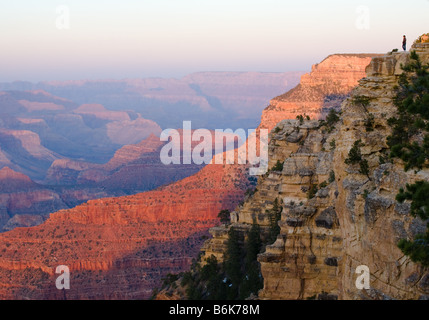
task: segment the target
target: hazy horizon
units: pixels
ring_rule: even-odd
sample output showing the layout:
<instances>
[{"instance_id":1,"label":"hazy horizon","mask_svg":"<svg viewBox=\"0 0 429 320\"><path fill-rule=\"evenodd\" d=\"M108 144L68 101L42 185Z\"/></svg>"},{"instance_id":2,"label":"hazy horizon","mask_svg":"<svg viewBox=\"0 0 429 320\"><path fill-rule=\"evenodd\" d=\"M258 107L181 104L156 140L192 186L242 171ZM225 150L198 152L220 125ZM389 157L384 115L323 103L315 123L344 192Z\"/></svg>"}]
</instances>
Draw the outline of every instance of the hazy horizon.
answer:
<instances>
[{"instance_id":1,"label":"hazy horizon","mask_svg":"<svg viewBox=\"0 0 429 320\"><path fill-rule=\"evenodd\" d=\"M199 70L201 71L196 71L177 76L162 75L158 76L155 75L143 77L122 77L87 78L75 78L54 79L40 80L24 80L0 81L0 84L14 83L21 82L27 82L32 84L56 82L108 82L110 81L115 82L119 82L131 80L150 79L148 80L154 79L154 80L158 79L167 80L171 79L180 81L188 76L201 73L203 74L214 73L226 73L230 74L239 73L244 74L248 73L263 74L292 74L296 73L299 74L303 74L310 70L276 71L243 71L231 70L227 71L223 70L214 71L206 70Z\"/></svg>"},{"instance_id":2,"label":"hazy horizon","mask_svg":"<svg viewBox=\"0 0 429 320\"><path fill-rule=\"evenodd\" d=\"M0 54L0 82L25 81L35 82L47 81L148 78L179 78L195 72L274 72L309 71L312 65L335 53L384 53L401 46L402 35L406 34L408 38L408 49L419 35L429 31L426 24L429 0L416 0L411 4L405 4L399 0L347 1L332 0L323 2L313 0L293 1L267 0L230 1L164 0L137 2L132 0L116 1L65 1L46 0L41 4L26 0L4 3L0 12L0 27L5 31L1 37L3 45Z\"/></svg>"}]
</instances>

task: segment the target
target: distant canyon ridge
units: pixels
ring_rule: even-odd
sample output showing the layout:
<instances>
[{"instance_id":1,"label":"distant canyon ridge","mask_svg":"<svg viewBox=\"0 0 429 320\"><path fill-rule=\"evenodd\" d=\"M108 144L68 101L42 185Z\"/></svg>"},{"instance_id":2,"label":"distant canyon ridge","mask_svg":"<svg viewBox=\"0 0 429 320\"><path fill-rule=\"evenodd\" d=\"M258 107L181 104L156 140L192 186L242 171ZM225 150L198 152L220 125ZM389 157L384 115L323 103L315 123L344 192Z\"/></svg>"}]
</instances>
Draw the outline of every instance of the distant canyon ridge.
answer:
<instances>
[{"instance_id":1,"label":"distant canyon ridge","mask_svg":"<svg viewBox=\"0 0 429 320\"><path fill-rule=\"evenodd\" d=\"M191 120L195 127L211 129L222 128L254 128L258 126L262 109L267 106L270 98L278 95L296 86L304 72L297 71L280 73L248 72L201 72L191 74L180 79L168 78L152 78L113 80L108 79L96 80L54 81L35 83L19 81L8 83L0 83L0 90L32 91L37 90L42 90L59 97L65 98L79 105L86 104L102 104L106 109L120 111L129 111L131 117L136 117L136 113L157 123L162 129L171 128L181 128L183 120Z\"/></svg>"},{"instance_id":2,"label":"distant canyon ridge","mask_svg":"<svg viewBox=\"0 0 429 320\"><path fill-rule=\"evenodd\" d=\"M130 195L153 189L197 173L204 166L195 164L164 166L160 160L160 150L165 143L159 140L160 131L169 128L180 129L185 121L192 121L193 128L223 129L256 128L263 108L268 104L271 97L291 88L299 82L302 72L274 73L240 72L200 72L178 79L153 78L149 79L58 81L36 83L18 82L0 84L0 232L40 224L53 212L74 207L89 200L106 197Z\"/></svg>"}]
</instances>

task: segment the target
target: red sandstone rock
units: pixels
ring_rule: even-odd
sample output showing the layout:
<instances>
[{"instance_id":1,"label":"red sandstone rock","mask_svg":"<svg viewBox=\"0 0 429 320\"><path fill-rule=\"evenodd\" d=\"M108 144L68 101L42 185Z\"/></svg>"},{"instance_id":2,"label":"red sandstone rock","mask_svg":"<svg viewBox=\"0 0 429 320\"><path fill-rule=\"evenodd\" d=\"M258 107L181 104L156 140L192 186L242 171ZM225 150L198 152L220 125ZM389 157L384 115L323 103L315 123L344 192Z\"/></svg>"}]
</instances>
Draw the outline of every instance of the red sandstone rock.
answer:
<instances>
[{"instance_id":1,"label":"red sandstone rock","mask_svg":"<svg viewBox=\"0 0 429 320\"><path fill-rule=\"evenodd\" d=\"M157 190L127 197L94 200L70 210L65 210L52 214L44 224L31 228L19 228L0 235L0 278L3 285L0 288L0 298L7 299L60 299L65 297L55 287L54 269L61 264L69 266L72 274L72 289L66 293L68 299L120 299L149 298L152 288L159 284L160 279L169 272L179 272L187 269L197 253L209 228L218 223L217 214L222 209L233 209L242 198L246 187L245 178L246 168L235 166L210 165L194 176Z\"/></svg>"},{"instance_id":2,"label":"red sandstone rock","mask_svg":"<svg viewBox=\"0 0 429 320\"><path fill-rule=\"evenodd\" d=\"M336 54L328 57L320 63L313 66L311 72L302 76L300 84L298 86L284 94L271 100L270 105L263 111L260 128L266 128L272 130L279 121L285 119L295 119L297 115L307 114L312 119L320 119L325 115L330 108L339 108L342 102L350 93L353 88L358 85L358 81L366 76L365 70L371 61L371 57L378 56L375 54Z\"/></svg>"}]
</instances>

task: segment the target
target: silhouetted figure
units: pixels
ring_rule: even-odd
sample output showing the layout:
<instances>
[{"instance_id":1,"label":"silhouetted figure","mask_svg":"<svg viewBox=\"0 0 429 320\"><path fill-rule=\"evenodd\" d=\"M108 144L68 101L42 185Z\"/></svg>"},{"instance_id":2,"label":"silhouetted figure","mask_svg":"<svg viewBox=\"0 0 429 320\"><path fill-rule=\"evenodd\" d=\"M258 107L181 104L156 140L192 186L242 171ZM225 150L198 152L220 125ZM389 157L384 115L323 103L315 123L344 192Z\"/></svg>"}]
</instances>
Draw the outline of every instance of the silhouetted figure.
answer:
<instances>
[{"instance_id":1,"label":"silhouetted figure","mask_svg":"<svg viewBox=\"0 0 429 320\"><path fill-rule=\"evenodd\" d=\"M402 47L405 52L406 50L407 39L405 35L403 37Z\"/></svg>"}]
</instances>

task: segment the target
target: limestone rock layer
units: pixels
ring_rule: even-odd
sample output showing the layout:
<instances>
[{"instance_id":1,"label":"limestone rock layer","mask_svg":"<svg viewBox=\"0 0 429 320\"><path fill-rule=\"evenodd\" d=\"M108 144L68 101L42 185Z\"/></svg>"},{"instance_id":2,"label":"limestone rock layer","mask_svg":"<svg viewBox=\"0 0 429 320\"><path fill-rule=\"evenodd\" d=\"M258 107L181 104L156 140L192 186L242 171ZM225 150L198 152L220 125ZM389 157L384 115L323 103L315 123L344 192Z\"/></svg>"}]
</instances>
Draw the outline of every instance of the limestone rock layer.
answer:
<instances>
[{"instance_id":1,"label":"limestone rock layer","mask_svg":"<svg viewBox=\"0 0 429 320\"><path fill-rule=\"evenodd\" d=\"M272 171L258 180L257 192L232 214L234 227L238 230L248 230L254 218L266 230L270 224L266 210L272 209L275 199L279 199L284 207L279 225L281 230L277 240L268 246L258 257L265 286L259 293L259 299L427 299L429 295L429 271L412 262L396 245L402 238L413 239L416 234L426 232L426 222L410 215L410 205L396 202L395 197L401 187L419 180L429 180L429 170L404 172L403 163L397 160L383 164L379 159L388 155L386 139L392 132L386 121L397 113L393 103L394 89L402 72L401 65L409 61L409 51L374 57L366 70L366 75L342 104L340 121L331 129L315 120L305 120L302 124L297 120L282 120L270 134L269 167L273 167L279 160L283 165L283 171ZM210 230L215 237L204 244L203 250L206 258L212 254L223 260L229 225ZM359 166L345 164L349 151L357 140L362 140L362 155L369 163L369 176L359 173ZM356 285L359 266L366 266L370 272L370 289L359 289ZM420 43L413 46L423 63L429 63L429 43ZM352 100L359 96L370 97L370 103L366 110ZM365 122L369 113L374 115L373 131L366 131ZM286 96L292 97L293 91Z\"/></svg>"}]
</instances>

